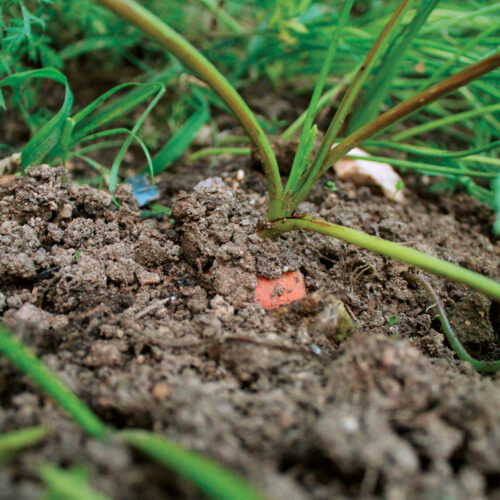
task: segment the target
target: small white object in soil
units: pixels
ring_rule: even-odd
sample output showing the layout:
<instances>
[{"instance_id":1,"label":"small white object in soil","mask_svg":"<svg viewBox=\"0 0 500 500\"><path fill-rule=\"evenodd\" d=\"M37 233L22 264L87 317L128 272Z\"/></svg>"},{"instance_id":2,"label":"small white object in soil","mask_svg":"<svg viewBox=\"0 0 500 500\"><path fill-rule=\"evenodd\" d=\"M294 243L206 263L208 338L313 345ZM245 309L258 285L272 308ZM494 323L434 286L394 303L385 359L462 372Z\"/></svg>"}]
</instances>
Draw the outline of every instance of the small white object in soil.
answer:
<instances>
[{"instance_id":1,"label":"small white object in soil","mask_svg":"<svg viewBox=\"0 0 500 500\"><path fill-rule=\"evenodd\" d=\"M351 434L355 432L359 429L359 421L357 417L355 416L346 416L342 418L341 423L343 429L346 433Z\"/></svg>"},{"instance_id":2,"label":"small white object in soil","mask_svg":"<svg viewBox=\"0 0 500 500\"><path fill-rule=\"evenodd\" d=\"M201 181L194 186L193 189L195 191L207 190L219 187L226 188L226 186L222 179L219 177L211 177L213 178L208 178Z\"/></svg>"},{"instance_id":3,"label":"small white object in soil","mask_svg":"<svg viewBox=\"0 0 500 500\"><path fill-rule=\"evenodd\" d=\"M317 355L321 355L322 351L320 347L315 344L311 344L310 347L311 351L315 354Z\"/></svg>"},{"instance_id":4,"label":"small white object in soil","mask_svg":"<svg viewBox=\"0 0 500 500\"><path fill-rule=\"evenodd\" d=\"M403 204L407 201L401 188L402 184L402 180L400 177L389 164L358 159L343 158L336 163L334 167L337 175L339 179L343 179L350 180L356 184L363 185L371 183L380 187L387 198ZM370 156L368 153L358 148L354 148L348 154L355 156Z\"/></svg>"}]
</instances>

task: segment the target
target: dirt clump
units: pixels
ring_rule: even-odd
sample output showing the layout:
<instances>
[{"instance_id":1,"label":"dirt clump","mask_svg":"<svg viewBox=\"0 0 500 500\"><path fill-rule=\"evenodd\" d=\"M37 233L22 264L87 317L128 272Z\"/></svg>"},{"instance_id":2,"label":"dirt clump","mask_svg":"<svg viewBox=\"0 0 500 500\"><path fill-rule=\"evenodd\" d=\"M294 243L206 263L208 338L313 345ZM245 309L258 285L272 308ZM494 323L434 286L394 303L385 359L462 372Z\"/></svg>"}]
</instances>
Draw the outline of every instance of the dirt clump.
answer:
<instances>
[{"instance_id":1,"label":"dirt clump","mask_svg":"<svg viewBox=\"0 0 500 500\"><path fill-rule=\"evenodd\" d=\"M387 498L485 498L500 495L500 389L497 377L484 378L456 359L446 343L424 293L405 277L408 267L320 235L293 232L276 241L261 240L256 231L267 202L250 178L234 190L231 177L196 180L191 190L179 193L172 204L175 226L170 219L142 219L130 190L121 185L116 194L118 208L107 193L66 181L62 169L43 166L30 169L28 175L0 185L0 309L3 321L36 352L38 356L110 426L152 429L243 474L272 499ZM36 474L36 465L43 461L70 468L84 463L93 486L114 499L200 498L194 488L117 443L104 444L87 437L50 400L36 391L29 380L0 358L0 432L41 424L52 429L48 439L4 466L0 474L0 489L7 498L38 499L44 489ZM340 182L338 194L317 189L299 210L419 248L496 277L500 251L485 228L491 215L456 217L461 205L413 197L410 206L397 206L365 189ZM433 279L468 346L481 356L496 340L490 316L491 302L458 286ZM297 269L305 276L307 298L270 312L253 301L257 275L272 278ZM333 318L338 318L341 304L344 318L350 317L344 336L333 327ZM182 170L165 175L169 176L186 177Z\"/></svg>"}]
</instances>

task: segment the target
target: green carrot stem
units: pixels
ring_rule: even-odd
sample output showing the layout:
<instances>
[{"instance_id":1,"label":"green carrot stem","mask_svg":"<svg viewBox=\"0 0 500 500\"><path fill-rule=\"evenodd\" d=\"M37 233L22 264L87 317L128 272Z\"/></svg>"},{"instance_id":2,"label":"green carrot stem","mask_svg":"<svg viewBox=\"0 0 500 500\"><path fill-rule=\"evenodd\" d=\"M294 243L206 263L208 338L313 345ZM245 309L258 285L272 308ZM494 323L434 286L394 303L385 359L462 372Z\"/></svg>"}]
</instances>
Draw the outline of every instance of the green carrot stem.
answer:
<instances>
[{"instance_id":1,"label":"green carrot stem","mask_svg":"<svg viewBox=\"0 0 500 500\"><path fill-rule=\"evenodd\" d=\"M329 126L321 143L314 157L312 164L305 172L303 186L308 193L313 182L325 162L331 148L363 86L367 80L371 71L387 48L391 39L400 27L405 15L409 10L412 4L412 0L402 0L398 7L372 47L363 63L360 67L354 79L347 90L333 119Z\"/></svg>"},{"instance_id":2,"label":"green carrot stem","mask_svg":"<svg viewBox=\"0 0 500 500\"><path fill-rule=\"evenodd\" d=\"M307 195L315 181L340 159L355 147L415 112L445 95L491 71L500 66L500 52L479 62L439 83L434 85L403 102L386 112L348 136L328 152L320 170L316 174L312 172L294 196L290 208L290 214Z\"/></svg>"},{"instance_id":3,"label":"green carrot stem","mask_svg":"<svg viewBox=\"0 0 500 500\"><path fill-rule=\"evenodd\" d=\"M495 104L455 114L431 121L418 126L410 128L400 133L396 134L391 138L395 141L405 140L410 137L432 130L450 125L450 124L485 115L488 113L500 111L500 103L495 103Z\"/></svg>"},{"instance_id":4,"label":"green carrot stem","mask_svg":"<svg viewBox=\"0 0 500 500\"><path fill-rule=\"evenodd\" d=\"M275 237L282 233L293 230L304 229L334 237L344 241L423 269L439 276L443 276L454 281L467 285L495 299L500 301L500 283L492 279L438 258L428 255L423 252L377 237L369 235L363 232L328 222L320 218L305 215L279 219L269 222L269 228L260 233L266 236Z\"/></svg>"},{"instance_id":5,"label":"green carrot stem","mask_svg":"<svg viewBox=\"0 0 500 500\"><path fill-rule=\"evenodd\" d=\"M364 126L344 139L340 144L330 151L318 176L323 174L336 161L362 142L418 110L433 102L441 97L474 80L500 66L500 51L494 55L479 62L439 83L432 86L406 101L401 103Z\"/></svg>"},{"instance_id":6,"label":"green carrot stem","mask_svg":"<svg viewBox=\"0 0 500 500\"><path fill-rule=\"evenodd\" d=\"M282 192L281 180L276 159L267 137L253 114L236 90L208 59L190 43L159 18L133 0L97 0L97 1L139 28L165 47L187 67L210 86L210 87L234 114L257 148L261 157L267 180L267 184L270 200L268 214L269 218L274 218L279 211L279 205Z\"/></svg>"}]
</instances>

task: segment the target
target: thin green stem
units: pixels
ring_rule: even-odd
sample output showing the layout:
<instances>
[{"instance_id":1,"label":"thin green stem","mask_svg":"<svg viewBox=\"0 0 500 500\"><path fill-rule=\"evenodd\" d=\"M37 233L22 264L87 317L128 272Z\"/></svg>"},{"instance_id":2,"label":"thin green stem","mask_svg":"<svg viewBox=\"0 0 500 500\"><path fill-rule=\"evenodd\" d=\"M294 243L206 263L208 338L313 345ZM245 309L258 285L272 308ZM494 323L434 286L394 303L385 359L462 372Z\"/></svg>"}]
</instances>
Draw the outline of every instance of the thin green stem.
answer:
<instances>
[{"instance_id":1,"label":"thin green stem","mask_svg":"<svg viewBox=\"0 0 500 500\"><path fill-rule=\"evenodd\" d=\"M261 495L237 475L206 458L194 452L188 451L159 435L140 430L125 430L117 434L129 445L177 472L177 473L193 482L212 499L225 500L266 500Z\"/></svg>"},{"instance_id":2,"label":"thin green stem","mask_svg":"<svg viewBox=\"0 0 500 500\"><path fill-rule=\"evenodd\" d=\"M206 148L189 155L189 161L195 161L205 157L224 154L241 155L247 155L251 154L251 148L245 147L216 147L212 148Z\"/></svg>"},{"instance_id":3,"label":"thin green stem","mask_svg":"<svg viewBox=\"0 0 500 500\"><path fill-rule=\"evenodd\" d=\"M264 231L264 236L277 236L282 233L299 229L304 229L334 237L411 265L416 266L439 276L443 276L454 281L467 285L495 299L500 301L500 283L492 279L438 258L428 255L423 252L352 229L339 225L327 222L320 218L309 216L296 216L271 221L268 232Z\"/></svg>"},{"instance_id":4,"label":"thin green stem","mask_svg":"<svg viewBox=\"0 0 500 500\"><path fill-rule=\"evenodd\" d=\"M90 435L96 437L103 437L107 432L107 428L105 424L48 369L44 363L40 360L26 347L15 339L7 329L0 325L0 354L4 355L17 367L22 371L29 375L33 382L41 388L72 416L72 418Z\"/></svg>"},{"instance_id":5,"label":"thin green stem","mask_svg":"<svg viewBox=\"0 0 500 500\"><path fill-rule=\"evenodd\" d=\"M214 0L200 0L200 4L201 3L215 15L218 20L235 34L242 34L245 30L242 25L227 12L224 7L220 6L219 3Z\"/></svg>"},{"instance_id":6,"label":"thin green stem","mask_svg":"<svg viewBox=\"0 0 500 500\"><path fill-rule=\"evenodd\" d=\"M396 141L404 140L410 137L420 134L442 127L469 119L488 114L493 112L500 111L500 103L494 104L475 109L470 110L460 113L450 115L437 120L431 121L415 127L410 128L400 133L394 135L392 139Z\"/></svg>"},{"instance_id":7,"label":"thin green stem","mask_svg":"<svg viewBox=\"0 0 500 500\"><path fill-rule=\"evenodd\" d=\"M449 77L443 81L430 87L396 106L351 134L329 151L320 171L313 178L310 174L305 182L294 196L290 209L290 214L309 192L314 182L342 157L346 155L349 151L363 142L443 96L493 70L500 66L500 52L483 60L456 74Z\"/></svg>"},{"instance_id":8,"label":"thin green stem","mask_svg":"<svg viewBox=\"0 0 500 500\"><path fill-rule=\"evenodd\" d=\"M306 112L298 146L294 159L290 174L284 192L285 198L288 192L294 192L307 165L312 151L317 130L313 125L314 119L316 115L319 103L332 62L337 50L343 29L348 20L350 12L353 6L354 0L346 0L341 12L338 24L331 39L318 77L316 81L310 103Z\"/></svg>"},{"instance_id":9,"label":"thin green stem","mask_svg":"<svg viewBox=\"0 0 500 500\"><path fill-rule=\"evenodd\" d=\"M393 166L412 169L420 171L422 173L431 173L444 176L457 176L455 177L466 176L480 178L493 179L497 177L499 173L491 172L485 172L448 167L421 162L417 162L379 156L360 156L347 154L347 158L356 159L365 161L389 163Z\"/></svg>"},{"instance_id":10,"label":"thin green stem","mask_svg":"<svg viewBox=\"0 0 500 500\"><path fill-rule=\"evenodd\" d=\"M278 212L282 190L281 180L276 159L269 142L265 134L254 115L236 90L208 59L198 50L159 18L133 0L97 0L97 1L139 28L168 49L189 69L208 84L211 88L233 113L254 143L262 159L270 199L269 203L268 216L273 219Z\"/></svg>"},{"instance_id":11,"label":"thin green stem","mask_svg":"<svg viewBox=\"0 0 500 500\"><path fill-rule=\"evenodd\" d=\"M353 112L349 120L348 128L348 132L354 131L373 119L379 114L380 107L388 95L390 87L394 84L396 75L399 70L404 57L409 47L414 40L418 32L431 13L436 7L439 0L421 0L415 7L415 13L412 18L406 22L401 34L394 42L384 55L377 69L371 77L367 87L369 90L362 95Z\"/></svg>"},{"instance_id":12,"label":"thin green stem","mask_svg":"<svg viewBox=\"0 0 500 500\"><path fill-rule=\"evenodd\" d=\"M355 74L355 72L351 72L350 74L346 75L345 79L339 82L321 97L318 103L315 116L329 103L335 100L344 90L349 82ZM307 110L306 110L289 126L281 133L281 138L286 139L291 139L293 136L303 124L306 118Z\"/></svg>"},{"instance_id":13,"label":"thin green stem","mask_svg":"<svg viewBox=\"0 0 500 500\"><path fill-rule=\"evenodd\" d=\"M19 450L37 443L45 437L48 433L48 429L41 426L27 428L0 434L0 460Z\"/></svg>"},{"instance_id":14,"label":"thin green stem","mask_svg":"<svg viewBox=\"0 0 500 500\"><path fill-rule=\"evenodd\" d=\"M500 371L500 360L494 361L484 361L478 360L469 355L454 331L448 319L444 308L437 294L427 278L421 274L417 275L410 274L409 276L414 279L419 281L423 286L429 296L434 303L433 306L436 310L446 337L450 345L457 355L459 359L470 363L477 371L489 373Z\"/></svg>"},{"instance_id":15,"label":"thin green stem","mask_svg":"<svg viewBox=\"0 0 500 500\"><path fill-rule=\"evenodd\" d=\"M405 15L412 5L412 0L402 0L400 4L385 27L375 43L369 52L365 60L359 69L353 81L349 87L315 155L311 166L304 174L304 179L301 189L309 192L310 188L327 157L327 156L351 109L370 73L373 68L388 47L390 41L399 28Z\"/></svg>"},{"instance_id":16,"label":"thin green stem","mask_svg":"<svg viewBox=\"0 0 500 500\"><path fill-rule=\"evenodd\" d=\"M462 158L465 160L481 161L489 159L489 157L475 156L479 153L500 147L500 140L492 142L487 145L467 150L450 152L450 151L427 147L421 146L416 146L409 144L405 144L389 141L384 141L368 140L363 144L377 148L389 148L413 154L419 156L438 158Z\"/></svg>"}]
</instances>

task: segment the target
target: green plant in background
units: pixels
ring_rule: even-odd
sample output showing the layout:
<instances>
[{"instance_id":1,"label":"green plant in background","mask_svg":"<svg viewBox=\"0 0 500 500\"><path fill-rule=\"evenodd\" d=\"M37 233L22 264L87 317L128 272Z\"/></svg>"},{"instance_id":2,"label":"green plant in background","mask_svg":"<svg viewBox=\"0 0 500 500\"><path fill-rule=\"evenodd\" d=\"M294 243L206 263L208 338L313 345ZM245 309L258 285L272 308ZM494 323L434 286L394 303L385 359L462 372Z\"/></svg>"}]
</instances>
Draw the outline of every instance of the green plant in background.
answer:
<instances>
[{"instance_id":1,"label":"green plant in background","mask_svg":"<svg viewBox=\"0 0 500 500\"><path fill-rule=\"evenodd\" d=\"M313 155L313 146L318 128L313 124L329 70L354 0L347 0L342 10L337 28L333 35L307 111L304 117L299 147L287 183L283 188L274 154L267 138L256 119L240 96L224 77L199 51L152 13L132 0L97 0L137 26L166 47L189 69L206 82L238 119L259 152L267 180L269 196L269 206L263 236L276 237L285 232L296 229L305 229L329 235L468 285L496 299L500 299L500 284L493 280L419 251L309 216L293 216L294 209L306 196L315 182L338 160L348 154L350 150L429 104L500 66L500 53L496 53L433 85L375 118L340 140L339 135L361 92L370 75L378 64L386 65L384 57L398 46L398 53L402 53L408 44L403 43L406 37L415 37L414 30L407 27L417 18L420 25L437 3L433 0L421 1L403 0L392 16L356 73L317 151Z\"/></svg>"},{"instance_id":2,"label":"green plant in background","mask_svg":"<svg viewBox=\"0 0 500 500\"><path fill-rule=\"evenodd\" d=\"M13 337L9 331L0 325L0 355L3 355L19 369L28 375L36 385L46 393L70 415L89 436L106 441L110 445L110 438L114 437L122 440L130 446L162 464L195 484L210 498L217 500L232 500L236 499L255 500L264 500L262 496L237 475L194 452L188 451L160 436L146 431L129 429L122 431L112 429L103 422L74 394L26 347ZM85 472L78 469L73 471L64 471L53 466L46 464L39 469L39 474L49 488L50 498L64 498L75 500L105 497L95 491L87 484ZM0 459L26 446L36 443L46 435L47 429L37 427L0 435Z\"/></svg>"},{"instance_id":3,"label":"green plant in background","mask_svg":"<svg viewBox=\"0 0 500 500\"><path fill-rule=\"evenodd\" d=\"M132 82L119 85L106 92L83 109L73 114L73 95L65 75L54 68L43 68L13 74L0 81L0 107L6 107L1 88L9 86L18 91L28 82L34 79L49 79L64 85L65 95L63 104L58 112L37 131L23 149L21 156L21 169L23 173L29 165L39 164L43 162L51 164L65 163L68 158L79 158L98 171L113 194L119 179L119 171L124 157L132 141L136 141L145 155L147 162L144 172L151 173L152 179L182 154L192 141L198 131L209 119L208 107L203 98L195 92L198 108L187 121L160 149L153 159L146 145L139 135L140 128L165 91L165 82L173 78L177 73L176 67L157 76L156 81L148 83L138 83ZM147 100L151 100L131 129L116 127L101 130L104 126L127 114L144 104ZM120 146L113 163L109 168L89 157L88 153L98 150L116 147ZM109 137L125 133L128 137L123 141L109 140ZM128 90L127 94L109 102L110 98L124 89Z\"/></svg>"}]
</instances>

